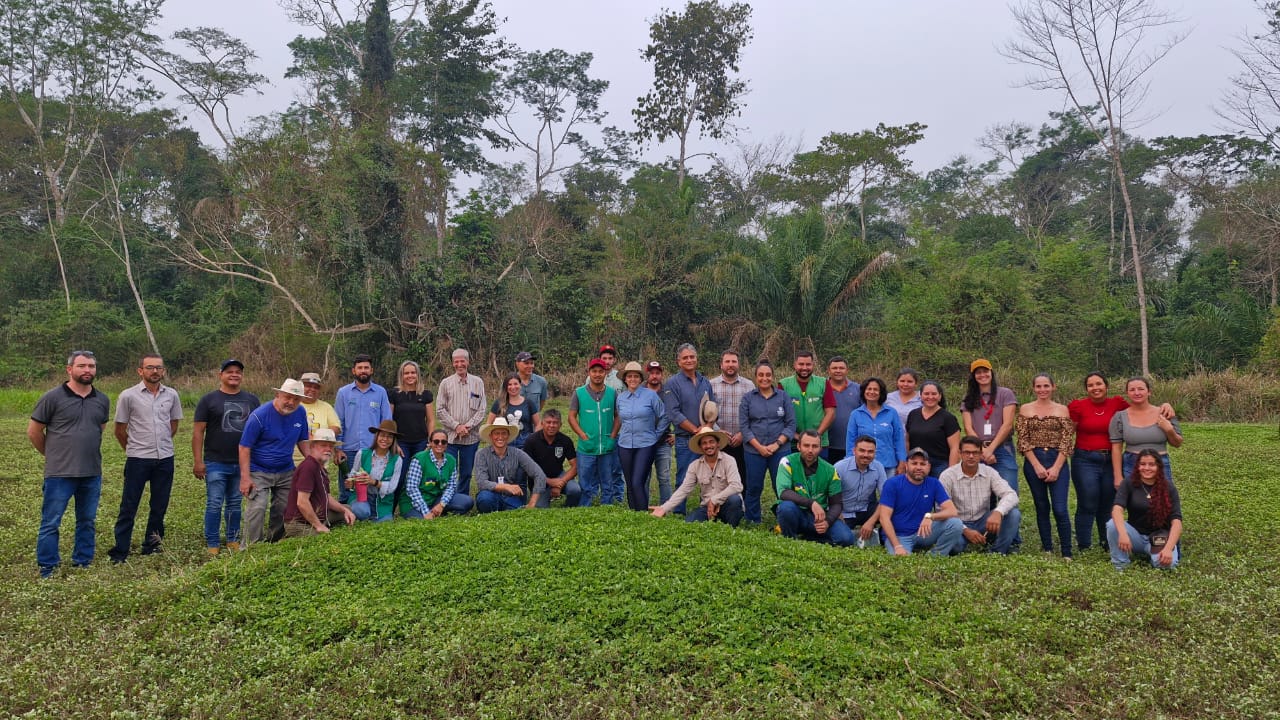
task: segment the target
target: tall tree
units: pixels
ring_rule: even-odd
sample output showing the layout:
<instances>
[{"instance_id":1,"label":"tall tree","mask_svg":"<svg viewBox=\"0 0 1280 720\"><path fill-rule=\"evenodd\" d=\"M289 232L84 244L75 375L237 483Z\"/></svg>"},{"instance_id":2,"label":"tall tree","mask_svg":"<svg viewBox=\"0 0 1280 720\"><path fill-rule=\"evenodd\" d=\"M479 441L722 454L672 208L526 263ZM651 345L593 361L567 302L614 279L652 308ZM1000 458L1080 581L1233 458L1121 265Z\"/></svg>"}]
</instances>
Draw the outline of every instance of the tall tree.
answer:
<instances>
[{"instance_id":1,"label":"tall tree","mask_svg":"<svg viewBox=\"0 0 1280 720\"><path fill-rule=\"evenodd\" d=\"M1219 114L1251 137L1265 141L1280 151L1280 2L1270 0L1256 4L1264 19L1267 29L1254 34L1246 34L1241 38L1242 46L1231 51L1243 67L1241 71L1230 79L1230 87L1224 93Z\"/></svg>"},{"instance_id":2,"label":"tall tree","mask_svg":"<svg viewBox=\"0 0 1280 720\"><path fill-rule=\"evenodd\" d=\"M1150 373L1150 355L1146 289L1130 184L1124 161L1123 137L1126 124L1138 118L1148 86L1150 70L1185 36L1169 30L1179 21L1158 8L1155 0L1029 0L1011 8L1020 36L1003 47L1002 54L1033 69L1025 84L1030 88L1060 91L1083 118L1112 162L1123 203L1137 290L1143 374ZM1097 106L1101 119L1096 121L1090 107ZM1156 32L1164 36L1156 41L1150 37Z\"/></svg>"},{"instance_id":3,"label":"tall tree","mask_svg":"<svg viewBox=\"0 0 1280 720\"><path fill-rule=\"evenodd\" d=\"M682 184L687 173L688 141L696 123L701 135L717 139L724 136L729 119L739 113L748 83L736 77L742 52L753 36L750 24L751 7L744 3L721 4L716 0L689 1L682 14L666 9L650 24L650 43L640 54L654 66L654 82L651 90L638 99L633 113L641 136L662 142L672 137L678 138L677 179Z\"/></svg>"}]
</instances>

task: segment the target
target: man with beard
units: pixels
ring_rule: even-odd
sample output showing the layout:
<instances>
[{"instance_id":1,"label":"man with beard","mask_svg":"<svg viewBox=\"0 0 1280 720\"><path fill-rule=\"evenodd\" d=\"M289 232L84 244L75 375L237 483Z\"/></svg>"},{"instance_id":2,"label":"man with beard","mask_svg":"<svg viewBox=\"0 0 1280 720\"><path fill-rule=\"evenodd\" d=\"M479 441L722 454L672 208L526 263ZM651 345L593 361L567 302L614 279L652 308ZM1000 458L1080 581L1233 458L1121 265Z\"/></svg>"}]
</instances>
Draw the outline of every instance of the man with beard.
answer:
<instances>
[{"instance_id":1,"label":"man with beard","mask_svg":"<svg viewBox=\"0 0 1280 720\"><path fill-rule=\"evenodd\" d=\"M540 431L527 438L523 451L542 469L546 479L547 492L539 497L538 507L548 508L552 499L564 497L564 507L578 507L582 489L577 481L577 456L573 441L561 431L562 421L560 412L552 407L543 413Z\"/></svg>"},{"instance_id":2,"label":"man with beard","mask_svg":"<svg viewBox=\"0 0 1280 720\"><path fill-rule=\"evenodd\" d=\"M74 496L76 521L72 562L77 567L86 567L92 561L95 550L96 515L101 491L101 437L109 418L109 399L93 387L97 369L95 355L85 349L70 352L66 366L68 381L41 396L34 408L27 429L27 436L32 445L44 458L41 518L36 547L36 557L41 577L50 577L60 564L59 541L60 525L67 506Z\"/></svg>"},{"instance_id":3,"label":"man with beard","mask_svg":"<svg viewBox=\"0 0 1280 720\"><path fill-rule=\"evenodd\" d=\"M740 407L743 397L754 388L753 383L742 379L739 373L740 357L736 351L727 350L722 352L720 364L721 374L710 381L718 405L723 409L718 418L719 428L729 435L729 442L722 451L734 459L741 479L746 477L745 459L742 434L740 428Z\"/></svg>"},{"instance_id":4,"label":"man with beard","mask_svg":"<svg viewBox=\"0 0 1280 720\"><path fill-rule=\"evenodd\" d=\"M826 383L825 378L813 374L815 363L814 354L809 351L799 351L793 363L795 375L782 379L779 384L792 399L795 410L797 436L803 430L814 430L821 436L821 457L826 458L829 443L827 431L834 418L835 410L834 399L828 405L826 401Z\"/></svg>"},{"instance_id":5,"label":"man with beard","mask_svg":"<svg viewBox=\"0 0 1280 720\"><path fill-rule=\"evenodd\" d=\"M469 496L475 455L480 442L479 429L485 416L487 407L483 380L479 377L468 373L470 356L466 349L458 348L452 352L452 364L455 374L445 378L440 382L436 396L438 420L449 435L448 453L457 458L459 478L456 492Z\"/></svg>"},{"instance_id":6,"label":"man with beard","mask_svg":"<svg viewBox=\"0 0 1280 720\"><path fill-rule=\"evenodd\" d=\"M307 456L294 473L284 514L285 537L302 537L330 532L329 512L340 515L345 525L353 525L356 519L352 511L328 494L329 478L325 467L332 456L337 439L334 433L328 428L320 428L314 432L308 444Z\"/></svg>"},{"instance_id":7,"label":"man with beard","mask_svg":"<svg viewBox=\"0 0 1280 720\"><path fill-rule=\"evenodd\" d=\"M125 562L130 552L135 518L144 490L150 485L149 512L141 552L144 556L159 552L165 530L164 521L172 491L175 453L173 439L183 414L180 397L175 390L162 384L165 373L164 361L159 355L149 354L142 357L137 372L142 381L121 393L117 401L115 420L115 437L126 455L122 496L114 530L115 545L108 553L116 564Z\"/></svg>"},{"instance_id":8,"label":"man with beard","mask_svg":"<svg viewBox=\"0 0 1280 720\"><path fill-rule=\"evenodd\" d=\"M284 514L294 470L293 451L295 446L306 456L310 434L305 411L300 406L305 391L300 381L289 378L276 390L273 400L253 411L246 422L239 444L240 490L247 500L244 541L246 545L266 539L273 542L284 535ZM270 504L269 533L264 534L264 525Z\"/></svg>"},{"instance_id":9,"label":"man with beard","mask_svg":"<svg viewBox=\"0 0 1280 720\"><path fill-rule=\"evenodd\" d=\"M341 444L336 454L339 469L338 486L338 502L349 506L354 491L347 488L345 480L350 470L350 459L363 448L372 447L374 438L369 429L378 427L383 421L392 419L392 411L389 397L385 389L371 380L373 374L372 357L366 354L359 354L353 359L352 374L355 380L339 389L334 406L341 428Z\"/></svg>"},{"instance_id":10,"label":"man with beard","mask_svg":"<svg viewBox=\"0 0 1280 720\"><path fill-rule=\"evenodd\" d=\"M675 440L669 419L664 422L663 434L656 445L655 452L655 473L659 491L659 501L665 503L673 491L673 487L671 475ZM645 386L663 396L665 381L662 364L655 360L647 363Z\"/></svg>"},{"instance_id":11,"label":"man with beard","mask_svg":"<svg viewBox=\"0 0 1280 720\"><path fill-rule=\"evenodd\" d=\"M861 405L861 387L858 382L850 381L848 377L848 363L843 356L833 356L829 361L825 395L823 401L824 408L829 407L833 408L832 420L828 426L828 436L836 438L836 443L827 448L827 460L834 465L847 456L844 444L847 433L849 419L854 409Z\"/></svg>"},{"instance_id":12,"label":"man with beard","mask_svg":"<svg viewBox=\"0 0 1280 720\"><path fill-rule=\"evenodd\" d=\"M886 550L891 554L905 556L917 548L932 548L932 554L944 557L959 552L964 543L963 533L964 523L959 520L956 507L938 479L928 474L931 468L931 461L926 451L917 447L908 452L906 473L897 475L886 481L881 495L878 521L884 534Z\"/></svg>"},{"instance_id":13,"label":"man with beard","mask_svg":"<svg viewBox=\"0 0 1280 720\"><path fill-rule=\"evenodd\" d=\"M226 545L231 551L240 549L241 505L239 458L238 446L248 415L260 405L259 397L241 389L244 365L237 359L229 359L221 364L218 389L203 396L195 408L192 439L193 475L206 483L206 505L204 519L204 530L208 554L215 555L220 551L222 523L225 514Z\"/></svg>"},{"instance_id":14,"label":"man with beard","mask_svg":"<svg viewBox=\"0 0 1280 720\"><path fill-rule=\"evenodd\" d=\"M781 534L785 537L795 537L842 546L854 544L854 536L849 526L842 522L842 486L833 466L820 457L821 446L818 433L814 430L799 431L798 451L782 459L779 464L777 487L780 501L775 512Z\"/></svg>"}]
</instances>

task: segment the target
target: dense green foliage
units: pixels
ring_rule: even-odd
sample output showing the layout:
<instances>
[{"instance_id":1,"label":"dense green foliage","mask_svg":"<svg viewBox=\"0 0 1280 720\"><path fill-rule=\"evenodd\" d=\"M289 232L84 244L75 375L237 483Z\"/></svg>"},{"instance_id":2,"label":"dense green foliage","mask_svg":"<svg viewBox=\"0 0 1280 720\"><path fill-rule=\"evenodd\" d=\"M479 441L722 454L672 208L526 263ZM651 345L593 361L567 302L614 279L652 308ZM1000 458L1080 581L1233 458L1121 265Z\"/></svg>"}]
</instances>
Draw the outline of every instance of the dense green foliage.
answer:
<instances>
[{"instance_id":1,"label":"dense green foliage","mask_svg":"<svg viewBox=\"0 0 1280 720\"><path fill-rule=\"evenodd\" d=\"M201 532L203 486L189 477L189 424L183 423L165 553L111 567L104 554L120 493L121 453L110 445L98 530L100 556L92 567L39 582L33 561L40 463L21 435L32 396L0 395L0 480L10 491L0 495L0 564L9 580L0 591L0 714L35 717L229 717L233 716L454 717L1189 717L1258 718L1272 715L1280 696L1276 643L1280 613L1272 514L1267 503L1243 500L1280 493L1274 426L1189 425L1187 445L1173 456L1186 518L1185 563L1172 573L1137 566L1120 576L1096 548L1068 564L1030 549L1012 557L889 558L879 551L843 550L781 538L769 532L659 520L619 509L553 510L362 527L206 560ZM1034 536L1031 502L1024 497L1024 535ZM62 536L69 549L70 516Z\"/></svg>"}]
</instances>

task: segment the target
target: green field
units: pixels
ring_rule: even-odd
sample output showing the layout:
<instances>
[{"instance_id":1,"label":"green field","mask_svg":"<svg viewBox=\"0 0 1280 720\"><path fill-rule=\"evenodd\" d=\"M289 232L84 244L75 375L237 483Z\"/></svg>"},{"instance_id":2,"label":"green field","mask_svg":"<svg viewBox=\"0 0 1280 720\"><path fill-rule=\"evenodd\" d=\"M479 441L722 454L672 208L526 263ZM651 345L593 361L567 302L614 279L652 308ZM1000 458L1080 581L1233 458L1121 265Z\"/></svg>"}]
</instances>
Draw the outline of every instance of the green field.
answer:
<instances>
[{"instance_id":1,"label":"green field","mask_svg":"<svg viewBox=\"0 0 1280 720\"><path fill-rule=\"evenodd\" d=\"M1118 575L1096 547L1069 564L1039 553L1030 498L1023 498L1025 550L1014 557L907 558L787 540L765 531L686 525L613 508L519 513L373 526L206 559L202 538L203 486L189 474L189 419L179 437L178 473L164 553L112 567L105 556L120 494L121 452L110 444L98 528L98 558L89 570L62 570L50 581L37 581L34 546L39 511L41 462L24 438L25 411L0 402L0 563L6 576L0 599L0 716L59 718L476 717L870 717L1255 718L1280 716L1280 597L1273 497L1280 496L1280 446L1274 426L1188 424L1186 445L1173 456L1187 523L1184 565L1170 573L1139 567ZM70 554L71 513L63 531L64 557Z\"/></svg>"}]
</instances>

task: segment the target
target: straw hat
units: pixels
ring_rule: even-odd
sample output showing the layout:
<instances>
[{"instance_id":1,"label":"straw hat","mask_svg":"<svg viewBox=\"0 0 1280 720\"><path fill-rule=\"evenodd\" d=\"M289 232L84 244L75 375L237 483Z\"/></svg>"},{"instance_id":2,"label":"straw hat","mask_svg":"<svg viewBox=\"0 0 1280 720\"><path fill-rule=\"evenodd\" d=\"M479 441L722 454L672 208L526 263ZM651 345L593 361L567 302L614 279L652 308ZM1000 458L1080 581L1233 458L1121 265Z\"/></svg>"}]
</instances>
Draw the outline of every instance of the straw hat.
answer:
<instances>
[{"instance_id":1,"label":"straw hat","mask_svg":"<svg viewBox=\"0 0 1280 720\"><path fill-rule=\"evenodd\" d=\"M641 380L643 381L645 373L640 363L636 361L631 361L627 363L622 371L621 376L624 382L628 374L635 373L640 376Z\"/></svg>"},{"instance_id":2,"label":"straw hat","mask_svg":"<svg viewBox=\"0 0 1280 720\"><path fill-rule=\"evenodd\" d=\"M718 419L718 404L714 401L710 399L709 394L704 393L701 398L699 405L699 414L702 425L707 426L714 425Z\"/></svg>"},{"instance_id":3,"label":"straw hat","mask_svg":"<svg viewBox=\"0 0 1280 720\"><path fill-rule=\"evenodd\" d=\"M312 431L309 441L314 443L315 442L334 444L338 443L336 436L331 428L319 428Z\"/></svg>"},{"instance_id":4,"label":"straw hat","mask_svg":"<svg viewBox=\"0 0 1280 720\"><path fill-rule=\"evenodd\" d=\"M701 455L702 450L700 444L701 439L707 436L712 436L716 438L720 449L722 449L730 442L730 437L727 433L704 426L696 433L691 436L688 443L690 450Z\"/></svg>"},{"instance_id":5,"label":"straw hat","mask_svg":"<svg viewBox=\"0 0 1280 720\"><path fill-rule=\"evenodd\" d=\"M508 440L513 440L519 435L521 428L518 423L514 424L508 422L507 418L499 416L494 418L491 424L482 426L479 432L482 439L487 442L490 441L490 436L493 430L508 430Z\"/></svg>"}]
</instances>

